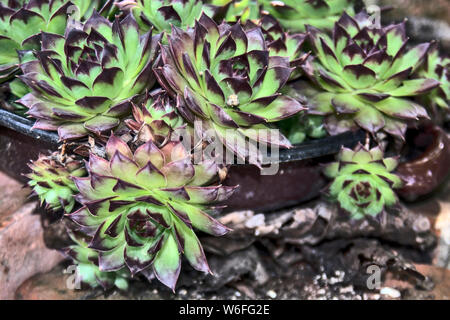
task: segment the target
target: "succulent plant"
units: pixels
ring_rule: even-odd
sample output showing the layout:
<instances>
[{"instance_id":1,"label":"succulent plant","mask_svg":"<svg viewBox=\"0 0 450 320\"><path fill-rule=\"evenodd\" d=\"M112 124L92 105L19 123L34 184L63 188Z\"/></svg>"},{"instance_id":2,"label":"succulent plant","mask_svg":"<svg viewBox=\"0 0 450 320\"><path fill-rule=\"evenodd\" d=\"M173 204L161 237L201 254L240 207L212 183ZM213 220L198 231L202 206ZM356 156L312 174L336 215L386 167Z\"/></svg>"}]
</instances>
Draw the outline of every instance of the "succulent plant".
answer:
<instances>
[{"instance_id":1,"label":"succulent plant","mask_svg":"<svg viewBox=\"0 0 450 320\"><path fill-rule=\"evenodd\" d=\"M34 128L46 130L57 130L62 140L84 137L91 132L98 133L107 131L118 126L120 119L131 112L131 102L137 95L145 93L145 89L153 86L155 79L152 69L159 61L158 43L161 36L152 36L150 32L143 35L139 33L137 24L132 15L128 15L121 21L110 22L95 12L85 23L82 30L74 28L68 29L65 36L48 33L42 33L42 50L35 52L36 59L21 65L24 75L19 77L32 89L32 93L28 94L19 101L29 109L28 115L37 119Z\"/></svg>"},{"instance_id":2,"label":"succulent plant","mask_svg":"<svg viewBox=\"0 0 450 320\"><path fill-rule=\"evenodd\" d=\"M354 219L361 219L368 215L375 216L382 212L385 206L388 207L396 204L398 200L396 194L392 189L401 187L402 183L401 179L392 172L398 165L396 158L385 158L382 151L378 146L369 150L360 144L353 150L343 147L338 156L338 161L332 163L326 167L325 174L329 177L334 179L328 191L332 199L338 201L341 208L349 212Z\"/></svg>"},{"instance_id":3,"label":"succulent plant","mask_svg":"<svg viewBox=\"0 0 450 320\"><path fill-rule=\"evenodd\" d=\"M135 132L141 132L149 137L144 138L145 141L151 139L161 145L168 141L172 140L172 133L176 130L185 127L185 123L182 117L177 114L175 102L166 94L162 92L163 93L147 94L143 102L141 103L142 107L139 107L133 104L133 119L129 119L125 120L127 126Z\"/></svg>"},{"instance_id":4,"label":"succulent plant","mask_svg":"<svg viewBox=\"0 0 450 320\"><path fill-rule=\"evenodd\" d=\"M196 270L207 272L209 268L201 245L193 230L195 228L207 233L218 236L225 234L230 230L205 213L209 205L226 198L234 191L234 187L214 186L205 186L212 182L218 172L215 163L207 161L197 164L192 164L190 155L184 148L181 142L169 142L160 149L151 140L141 145L133 152L125 142L112 134L106 146L107 160L91 154L88 166L89 178L73 178L80 193L76 199L84 205L81 209L67 216L80 226L80 231L91 237L89 248L98 252L98 267L103 272L117 271L127 266L133 276L139 273L153 273L164 284L174 290L181 267L181 253Z\"/></svg>"},{"instance_id":5,"label":"succulent plant","mask_svg":"<svg viewBox=\"0 0 450 320\"><path fill-rule=\"evenodd\" d=\"M81 285L81 283L85 283L94 288L100 286L105 290L116 287L122 290L128 290L128 281L130 277L130 273L124 268L114 272L104 272L99 269L99 265L98 252L89 248L89 244L83 235L74 231L68 230L68 233L74 244L64 249L64 254L75 262L77 266L75 281L74 285Z\"/></svg>"},{"instance_id":6,"label":"succulent plant","mask_svg":"<svg viewBox=\"0 0 450 320\"><path fill-rule=\"evenodd\" d=\"M39 45L39 36L41 31L59 34L63 34L65 30L68 19L68 14L74 13L73 18L81 18L92 11L94 7L99 1L74 0L70 1L64 0L40 0L22 1L14 0L6 1L0 1L0 82L10 79L19 69L19 63L24 62L23 57L27 50L38 49Z\"/></svg>"},{"instance_id":7,"label":"succulent plant","mask_svg":"<svg viewBox=\"0 0 450 320\"><path fill-rule=\"evenodd\" d=\"M282 27L276 19L268 15L264 15L260 20L260 25L267 43L267 46L269 50L270 56L281 56L289 59L291 68L295 68L292 72L289 80L293 80L297 78L301 75L301 67L308 57L310 55L303 52L302 48L307 37L306 34L300 33L295 33L291 34L284 31Z\"/></svg>"},{"instance_id":8,"label":"succulent plant","mask_svg":"<svg viewBox=\"0 0 450 320\"><path fill-rule=\"evenodd\" d=\"M423 66L418 72L420 77L425 78L434 79L440 82L439 87L433 90L426 95L429 103L436 105L442 108L449 109L450 93L450 58L441 56L438 49L438 45L435 41L430 49L428 53L427 57Z\"/></svg>"},{"instance_id":9,"label":"succulent plant","mask_svg":"<svg viewBox=\"0 0 450 320\"><path fill-rule=\"evenodd\" d=\"M437 80L427 78L409 79L408 77L420 66L430 45L429 43L420 44L410 49L406 47L405 23L378 28L372 24L367 14L363 12L353 18L345 13L335 25L332 37L312 27L308 27L311 42L317 57L303 68L322 90L309 94L311 106L310 112L321 115L327 115L327 129L332 135L358 126L373 134L381 130L402 139L408 122L428 117L426 110L408 98L430 91L440 84Z\"/></svg>"},{"instance_id":10,"label":"succulent plant","mask_svg":"<svg viewBox=\"0 0 450 320\"><path fill-rule=\"evenodd\" d=\"M244 23L250 20L255 20L260 18L260 3L256 0L209 0L209 3L218 7L221 7L225 9L224 20L228 22L235 22L239 20Z\"/></svg>"},{"instance_id":11,"label":"succulent plant","mask_svg":"<svg viewBox=\"0 0 450 320\"><path fill-rule=\"evenodd\" d=\"M303 142L308 138L317 139L325 137L327 133L324 127L323 121L323 117L319 116L311 115L301 115L299 116L295 116L277 123L277 125L281 130L283 134L287 137L292 144L299 144Z\"/></svg>"},{"instance_id":12,"label":"succulent plant","mask_svg":"<svg viewBox=\"0 0 450 320\"><path fill-rule=\"evenodd\" d=\"M344 11L351 15L354 15L354 0L284 0L280 1L264 0L258 0L262 5L264 10L271 14L274 18L278 20L284 28L293 31L305 31L305 26L310 25L320 29L331 29Z\"/></svg>"},{"instance_id":13,"label":"succulent plant","mask_svg":"<svg viewBox=\"0 0 450 320\"><path fill-rule=\"evenodd\" d=\"M166 32L170 33L172 25L184 29L193 26L196 19L200 17L202 13L213 15L215 10L213 6L206 4L199 0L124 0L115 4L122 10L127 11L131 11L135 17L141 29L147 31L153 27L156 33Z\"/></svg>"},{"instance_id":14,"label":"succulent plant","mask_svg":"<svg viewBox=\"0 0 450 320\"><path fill-rule=\"evenodd\" d=\"M29 180L28 184L33 190L33 194L38 196L42 204L46 202L46 209L53 211L64 210L65 213L71 212L74 207L75 201L73 196L78 191L71 178L84 176L86 172L83 161L74 160L70 157L61 157L58 153L54 153L49 156L40 155L38 159L29 164L31 171L27 176Z\"/></svg>"},{"instance_id":15,"label":"succulent plant","mask_svg":"<svg viewBox=\"0 0 450 320\"><path fill-rule=\"evenodd\" d=\"M211 130L227 149L242 159L252 158L246 145L245 139L289 147L290 143L284 136L276 134L267 139L267 124L287 118L305 109L298 101L280 94L279 90L290 77L292 71L288 58L269 56L269 51L260 28L245 30L238 24L231 25L225 24L218 25L206 15L202 15L195 28L185 31L175 28L168 38L168 45L161 48L164 65L154 70L160 83L172 97L178 101L178 112L191 124L197 120L201 121L204 132ZM251 162L256 163L260 160L254 158Z\"/></svg>"}]
</instances>

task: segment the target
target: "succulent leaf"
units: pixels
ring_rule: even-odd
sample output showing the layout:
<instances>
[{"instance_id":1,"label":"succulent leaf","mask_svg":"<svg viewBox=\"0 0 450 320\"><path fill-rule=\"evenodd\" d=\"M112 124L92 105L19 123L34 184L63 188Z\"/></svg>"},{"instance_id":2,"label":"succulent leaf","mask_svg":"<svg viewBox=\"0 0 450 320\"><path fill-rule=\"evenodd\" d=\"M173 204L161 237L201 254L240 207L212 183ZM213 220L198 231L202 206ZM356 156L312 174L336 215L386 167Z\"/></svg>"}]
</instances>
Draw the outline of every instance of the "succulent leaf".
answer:
<instances>
[{"instance_id":1,"label":"succulent leaf","mask_svg":"<svg viewBox=\"0 0 450 320\"><path fill-rule=\"evenodd\" d=\"M182 129L186 127L185 121L177 112L176 103L168 95L163 92L158 92L153 94L147 93L143 102L139 103L140 107L133 105L133 119L129 119L125 120L128 127L139 135L142 135L141 140L147 140L151 139L161 145L168 141L172 140L172 134L174 131ZM149 132L146 131L150 128Z\"/></svg>"},{"instance_id":2,"label":"succulent leaf","mask_svg":"<svg viewBox=\"0 0 450 320\"><path fill-rule=\"evenodd\" d=\"M195 20L199 18L204 13L210 16L214 15L216 10L215 6L203 3L203 1L195 0L177 0L173 1L167 0L124 0L115 4L123 11L131 11L135 17L139 25L140 29L146 32L152 28L156 34L164 32L170 33L173 26L183 29L194 26Z\"/></svg>"},{"instance_id":3,"label":"succulent leaf","mask_svg":"<svg viewBox=\"0 0 450 320\"><path fill-rule=\"evenodd\" d=\"M128 281L131 277L130 273L124 268L115 272L104 272L99 269L99 265L98 252L88 247L89 244L83 235L77 232L74 232L69 230L68 233L74 244L64 249L64 254L75 262L77 266L75 284L85 283L94 288L100 286L105 290L115 287L122 290L128 290Z\"/></svg>"},{"instance_id":4,"label":"succulent leaf","mask_svg":"<svg viewBox=\"0 0 450 320\"><path fill-rule=\"evenodd\" d=\"M248 21L256 20L260 18L260 4L258 0L210 0L206 2L221 8L225 11L223 15L223 19L228 22L237 22L238 20L244 23Z\"/></svg>"},{"instance_id":5,"label":"succulent leaf","mask_svg":"<svg viewBox=\"0 0 450 320\"><path fill-rule=\"evenodd\" d=\"M441 108L447 109L449 108L450 94L450 58L440 56L437 43L433 43L427 55L425 62L422 67L418 72L419 77L439 81L440 85L425 96L427 104L435 105Z\"/></svg>"},{"instance_id":6,"label":"succulent leaf","mask_svg":"<svg viewBox=\"0 0 450 320\"><path fill-rule=\"evenodd\" d=\"M260 26L267 44L269 54L272 58L272 63L275 64L279 63L284 64L284 59L288 59L291 67L293 70L290 76L289 80L293 80L301 76L301 67L309 56L310 55L303 52L303 48L304 44L307 39L307 35L303 33L291 33L285 32L283 28L275 18L269 15L263 15L257 24L259 26ZM245 26L246 29L250 29L256 27L255 23L248 22ZM277 62L278 59L281 62Z\"/></svg>"},{"instance_id":7,"label":"succulent leaf","mask_svg":"<svg viewBox=\"0 0 450 320\"><path fill-rule=\"evenodd\" d=\"M320 29L331 29L333 25L339 18L344 11L351 15L354 15L354 5L355 1L349 0L317 0L313 1L309 0L284 0L280 1L264 0L258 0L262 5L263 10L268 12L281 23L284 28L294 31L305 31L306 25L310 25Z\"/></svg>"}]
</instances>

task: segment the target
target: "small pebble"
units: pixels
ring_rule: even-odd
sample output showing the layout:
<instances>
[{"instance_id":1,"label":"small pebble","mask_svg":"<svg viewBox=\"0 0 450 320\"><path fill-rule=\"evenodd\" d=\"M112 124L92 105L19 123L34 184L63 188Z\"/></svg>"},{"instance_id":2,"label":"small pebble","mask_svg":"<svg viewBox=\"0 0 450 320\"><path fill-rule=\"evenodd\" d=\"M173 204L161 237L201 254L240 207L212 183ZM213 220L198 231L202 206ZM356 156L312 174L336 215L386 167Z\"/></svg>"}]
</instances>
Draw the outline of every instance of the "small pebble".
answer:
<instances>
[{"instance_id":1,"label":"small pebble","mask_svg":"<svg viewBox=\"0 0 450 320\"><path fill-rule=\"evenodd\" d=\"M401 297L401 293L397 290L393 288L388 287L384 287L380 290L380 294L383 295L387 296L394 299L399 298Z\"/></svg>"},{"instance_id":2,"label":"small pebble","mask_svg":"<svg viewBox=\"0 0 450 320\"><path fill-rule=\"evenodd\" d=\"M275 299L277 297L277 293L275 291L271 290L270 290L265 294L272 299Z\"/></svg>"},{"instance_id":3,"label":"small pebble","mask_svg":"<svg viewBox=\"0 0 450 320\"><path fill-rule=\"evenodd\" d=\"M353 290L353 285L349 285L349 286L341 288L340 291L340 293L353 293L354 289Z\"/></svg>"},{"instance_id":4,"label":"small pebble","mask_svg":"<svg viewBox=\"0 0 450 320\"><path fill-rule=\"evenodd\" d=\"M187 290L183 289L182 288L179 292L179 294L184 296L185 295L187 294Z\"/></svg>"},{"instance_id":5,"label":"small pebble","mask_svg":"<svg viewBox=\"0 0 450 320\"><path fill-rule=\"evenodd\" d=\"M247 221L246 220L245 227L251 229L261 226L263 226L265 223L265 218L264 214L258 214L254 216Z\"/></svg>"},{"instance_id":6,"label":"small pebble","mask_svg":"<svg viewBox=\"0 0 450 320\"><path fill-rule=\"evenodd\" d=\"M319 289L317 292L318 295L325 295L326 291L325 289Z\"/></svg>"}]
</instances>

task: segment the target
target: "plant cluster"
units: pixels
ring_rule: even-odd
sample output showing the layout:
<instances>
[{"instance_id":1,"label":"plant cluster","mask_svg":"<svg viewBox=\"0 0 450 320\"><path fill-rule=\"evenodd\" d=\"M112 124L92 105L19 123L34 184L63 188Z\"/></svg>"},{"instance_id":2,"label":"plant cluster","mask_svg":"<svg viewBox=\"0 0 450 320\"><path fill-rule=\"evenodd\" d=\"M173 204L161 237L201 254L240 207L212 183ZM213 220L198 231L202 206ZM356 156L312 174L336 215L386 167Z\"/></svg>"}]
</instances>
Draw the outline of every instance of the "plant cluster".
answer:
<instances>
[{"instance_id":1,"label":"plant cluster","mask_svg":"<svg viewBox=\"0 0 450 320\"><path fill-rule=\"evenodd\" d=\"M296 143L359 128L367 131L368 143L353 150L344 148L325 173L333 180L328 195L355 219L378 215L398 200L393 189L402 186L394 171L398 160L386 157L381 132L401 142L408 126L428 117L429 106L448 109L449 87L449 59L440 56L436 44L408 45L404 24L377 26L366 12L355 13L353 0L298 1L240 0L124 0L120 1L2 0L0 4L0 79L35 122L34 128L57 132L61 140L61 152L41 156L30 165L29 185L49 210L65 212L74 244L64 251L79 265L80 280L92 286L127 288L128 279L141 275L150 280L155 278L174 290L180 271L183 256L195 270L210 272L196 229L219 237L230 230L212 217L236 188L220 185L226 170L213 159L195 159L195 151L206 149L216 139L227 153L258 166L263 165L248 144L288 147ZM189 149L178 133L183 130L203 140ZM275 128L281 129L282 133L266 135ZM69 7L80 13L69 17Z\"/></svg>"}]
</instances>

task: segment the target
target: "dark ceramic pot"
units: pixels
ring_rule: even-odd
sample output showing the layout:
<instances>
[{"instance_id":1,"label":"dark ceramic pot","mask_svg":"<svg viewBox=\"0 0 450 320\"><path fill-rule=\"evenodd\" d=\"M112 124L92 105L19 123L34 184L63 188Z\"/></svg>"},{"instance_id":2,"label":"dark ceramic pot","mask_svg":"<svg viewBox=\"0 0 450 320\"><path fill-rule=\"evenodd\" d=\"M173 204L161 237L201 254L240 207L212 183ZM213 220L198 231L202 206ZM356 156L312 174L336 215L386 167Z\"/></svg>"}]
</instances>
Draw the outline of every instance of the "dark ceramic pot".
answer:
<instances>
[{"instance_id":1,"label":"dark ceramic pot","mask_svg":"<svg viewBox=\"0 0 450 320\"><path fill-rule=\"evenodd\" d=\"M260 170L256 167L251 165L234 165L229 168L229 175L223 184L230 185L239 185L239 189L227 202L228 210L239 210L250 209L260 211L268 211L294 205L317 197L327 182L321 173L322 167L318 164L331 160L333 155L337 153L342 146L352 147L365 138L364 132L348 132L338 136L330 137L305 143L288 150L280 150L279 170L277 174L264 176L260 174ZM0 109L0 170L13 177L23 182L27 180L21 175L27 170L26 164L32 159L36 159L40 153L47 153L51 150L56 150L58 146L58 136L54 133L38 130L31 130L32 121L7 111Z\"/></svg>"},{"instance_id":2,"label":"dark ceramic pot","mask_svg":"<svg viewBox=\"0 0 450 320\"><path fill-rule=\"evenodd\" d=\"M233 165L229 169L224 185L238 185L239 189L235 193L226 203L227 211L240 210L270 211L299 204L317 197L328 182L322 174L322 164L331 161L336 153L344 146L351 148L366 138L363 131L357 131L307 142L288 149L280 150L279 169L275 175L262 175L257 167L250 165ZM33 122L27 119L7 111L0 109L0 170L23 182L27 180L21 175L27 171L27 163L32 159L36 159L40 153L47 153L58 148L58 136L54 133L38 130L31 130ZM429 141L425 152L420 156L403 163L399 166L399 173L408 184L399 192L403 198L411 200L430 193L442 184L449 172L450 148L447 135L436 127L428 126L423 134L427 136ZM417 138L410 143L415 144Z\"/></svg>"},{"instance_id":3,"label":"dark ceramic pot","mask_svg":"<svg viewBox=\"0 0 450 320\"><path fill-rule=\"evenodd\" d=\"M417 130L412 130L407 137L408 141L409 149L416 151L408 153L408 160L401 163L397 169L397 173L404 181L404 187L396 192L406 201L414 201L420 199L429 195L446 181L450 174L450 139L448 134L441 128L432 124L431 122L427 122Z\"/></svg>"}]
</instances>

